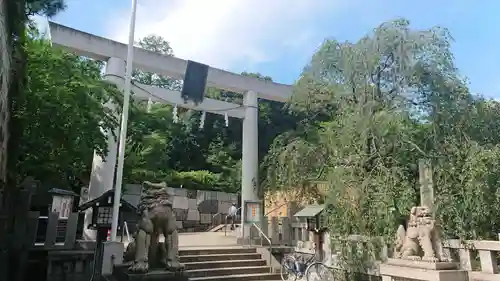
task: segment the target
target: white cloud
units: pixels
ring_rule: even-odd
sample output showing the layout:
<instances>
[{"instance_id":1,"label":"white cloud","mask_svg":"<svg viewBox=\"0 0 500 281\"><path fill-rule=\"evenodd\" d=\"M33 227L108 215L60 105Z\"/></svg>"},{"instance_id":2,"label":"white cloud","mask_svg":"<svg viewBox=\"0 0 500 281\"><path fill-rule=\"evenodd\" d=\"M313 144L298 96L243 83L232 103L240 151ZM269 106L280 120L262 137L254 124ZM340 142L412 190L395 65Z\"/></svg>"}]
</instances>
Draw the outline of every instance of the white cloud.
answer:
<instances>
[{"instance_id":1,"label":"white cloud","mask_svg":"<svg viewBox=\"0 0 500 281\"><path fill-rule=\"evenodd\" d=\"M49 25L46 17L35 15L36 16L31 16L30 18L34 23L38 30L42 36L48 39L50 39Z\"/></svg>"},{"instance_id":2,"label":"white cloud","mask_svg":"<svg viewBox=\"0 0 500 281\"><path fill-rule=\"evenodd\" d=\"M199 61L210 65L227 69L237 65L249 66L259 63L270 61L277 58L283 50L311 51L311 44L315 45L319 42L309 42L315 31L315 24L318 18L327 14L331 15L333 9L338 9L340 0L197 0L141 0L137 9L136 31L136 39L152 34L163 36L171 45L176 56ZM110 19L106 36L122 42L128 42L129 10L116 13Z\"/></svg>"}]
</instances>

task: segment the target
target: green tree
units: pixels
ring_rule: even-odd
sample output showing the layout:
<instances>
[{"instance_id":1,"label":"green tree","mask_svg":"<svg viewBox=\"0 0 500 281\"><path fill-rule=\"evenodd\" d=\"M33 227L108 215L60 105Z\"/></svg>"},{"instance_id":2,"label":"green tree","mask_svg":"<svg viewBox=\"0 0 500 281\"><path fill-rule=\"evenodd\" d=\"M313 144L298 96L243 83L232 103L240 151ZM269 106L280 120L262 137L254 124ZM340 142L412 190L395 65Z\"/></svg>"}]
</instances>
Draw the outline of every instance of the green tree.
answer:
<instances>
[{"instance_id":1,"label":"green tree","mask_svg":"<svg viewBox=\"0 0 500 281\"><path fill-rule=\"evenodd\" d=\"M498 126L496 109L498 104L471 95L455 67L451 50L451 37L446 29L436 27L426 30L412 29L407 20L397 20L383 24L356 42L341 42L328 39L315 54L295 87L295 94L289 108L302 116L298 128L276 138L264 162L267 170L267 186L286 188L300 186L311 180L323 180L329 182L329 194L326 199L329 207L331 231L341 237L353 234L392 239L396 227L395 223L401 215L407 215L410 207L419 203L417 162L421 158L430 159L434 166L436 213L448 235L463 238L492 237L498 228L498 211L490 207L499 203L498 172L492 166L498 160ZM344 254L343 267L357 267L366 266L364 257L358 256L349 243L342 242L339 247ZM376 248L376 241L370 241L368 249Z\"/></svg>"},{"instance_id":2,"label":"green tree","mask_svg":"<svg viewBox=\"0 0 500 281\"><path fill-rule=\"evenodd\" d=\"M182 85L181 81L153 73L145 72L141 70L134 70L133 75L134 81L144 84L174 90L180 90ZM142 48L157 53L170 56L174 56L174 53L168 42L163 37L154 35L149 35L138 41L136 44Z\"/></svg>"},{"instance_id":3,"label":"green tree","mask_svg":"<svg viewBox=\"0 0 500 281\"><path fill-rule=\"evenodd\" d=\"M63 188L69 187L79 188L79 180L90 171L94 151L104 156L107 152L106 139L100 129L110 130L118 125L114 113L102 105L111 99L117 99L119 92L115 87L103 81L100 74L102 63L82 58L58 49L53 49L50 42L31 36L26 43L26 52L29 63L27 69L28 79L24 89L24 100L16 100L15 106L16 110L12 115L13 119L24 125L23 132L19 145L19 155L16 161L17 176L22 180L25 176L31 176L45 183L50 183Z\"/></svg>"},{"instance_id":4,"label":"green tree","mask_svg":"<svg viewBox=\"0 0 500 281\"><path fill-rule=\"evenodd\" d=\"M181 120L178 124L173 122L173 109L171 105L161 103L148 105L141 101L133 106L130 118L129 135L130 150L128 152L126 167L128 172L125 173L129 180L134 181L151 180L152 178L164 180L166 176L170 175L175 171L181 171L203 169L205 161L203 157L204 153L200 150L200 146L197 142L194 130L198 128L194 123L195 119L191 112L178 107L178 115ZM152 73L136 70L133 74L134 82L180 91L182 83L178 80ZM167 55L173 56L173 51L166 40L158 36L151 35L140 40L137 45L145 49Z\"/></svg>"},{"instance_id":5,"label":"green tree","mask_svg":"<svg viewBox=\"0 0 500 281\"><path fill-rule=\"evenodd\" d=\"M2 87L2 95L7 95L8 106L2 107L2 110L10 112L4 112L4 123L2 127L8 126L8 129L2 131L7 132L2 141L2 147L6 147L0 153L5 154L2 158L6 163L1 163L0 180L3 182L7 181L10 186L16 186L19 175L17 169L17 159L20 152L19 145L24 133L24 124L19 120L9 115L18 110L16 105L24 102L26 98L23 94L26 81L27 81L27 55L25 49L28 33L27 28L29 20L29 16L40 15L51 17L65 9L65 0L13 0L5 2L6 11L5 28L8 38L4 41L7 46L2 46L2 51L9 50L11 54L2 57L7 58L8 63L2 63L3 67L10 67L10 71L3 69L2 73L9 73L8 79L1 80L9 85ZM7 169L8 173L2 170Z\"/></svg>"},{"instance_id":6,"label":"green tree","mask_svg":"<svg viewBox=\"0 0 500 281\"><path fill-rule=\"evenodd\" d=\"M2 201L0 205L6 212L7 219L0 228L0 236L8 237L7 233L12 233L14 215L17 206L12 204L18 182L19 174L17 170L18 158L20 151L19 147L23 134L24 129L22 124L11 115L17 111L16 104L22 103L25 99L24 92L24 86L27 80L27 55L25 49L26 45L28 16L34 14L52 16L64 8L63 1L41 0L37 1L25 0L1 1L2 16L0 15L0 58L0 113L2 117L0 123L0 189L2 193ZM0 266L0 280L11 280L16 273L14 267L23 270L22 266L5 263ZM19 250L12 251L9 247L11 240L0 241L0 248L8 250L5 254L15 261Z\"/></svg>"},{"instance_id":7,"label":"green tree","mask_svg":"<svg viewBox=\"0 0 500 281\"><path fill-rule=\"evenodd\" d=\"M25 0L26 9L25 12L27 16L39 15L43 15L49 17L53 17L58 13L66 8L66 2L63 0Z\"/></svg>"},{"instance_id":8,"label":"green tree","mask_svg":"<svg viewBox=\"0 0 500 281\"><path fill-rule=\"evenodd\" d=\"M136 182L146 179L152 179L161 180L170 179L173 184L182 185L181 177L186 176L186 182L183 186L192 186L193 177L192 173L200 172L199 178L206 178L207 171L212 172L211 181L197 181L197 187L203 186L202 182L209 184L202 189L214 189L235 192L239 192L241 184L241 150L242 124L241 120L231 119L227 128L223 115L206 114L203 130L199 128L202 113L178 108L179 123L174 123L172 117L173 106L161 104L151 105L148 113L146 103L136 103L130 117L131 123L129 130L129 149L126 166L128 180ZM285 130L295 128L295 123L290 118L291 116L281 103L264 100L260 100L259 141L259 158L264 157L274 137ZM175 79L141 71L134 71L134 81L141 83L174 90L181 90L181 83ZM147 36L136 44L151 51L173 56L173 51L166 40L158 36ZM207 97L239 104L242 104L242 95L209 87L206 94ZM272 78L253 73L242 73L242 74L270 81Z\"/></svg>"}]
</instances>

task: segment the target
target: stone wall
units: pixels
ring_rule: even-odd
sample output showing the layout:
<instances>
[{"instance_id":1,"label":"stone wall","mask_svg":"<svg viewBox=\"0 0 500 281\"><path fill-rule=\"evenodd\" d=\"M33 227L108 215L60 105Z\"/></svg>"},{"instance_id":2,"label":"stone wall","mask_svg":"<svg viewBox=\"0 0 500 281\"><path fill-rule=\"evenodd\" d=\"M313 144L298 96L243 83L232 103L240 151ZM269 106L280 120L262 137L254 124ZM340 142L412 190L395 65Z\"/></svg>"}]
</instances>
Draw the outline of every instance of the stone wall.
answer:
<instances>
[{"instance_id":1,"label":"stone wall","mask_svg":"<svg viewBox=\"0 0 500 281\"><path fill-rule=\"evenodd\" d=\"M207 229L212 222L213 215L221 214L215 217L224 218L232 203L238 203L238 195L222 192L212 191L192 190L180 188L169 188L169 192L172 196L173 206L176 216L179 229L186 231L197 231ZM123 198L136 207L139 202L142 189L141 184L128 184L125 188Z\"/></svg>"}]
</instances>

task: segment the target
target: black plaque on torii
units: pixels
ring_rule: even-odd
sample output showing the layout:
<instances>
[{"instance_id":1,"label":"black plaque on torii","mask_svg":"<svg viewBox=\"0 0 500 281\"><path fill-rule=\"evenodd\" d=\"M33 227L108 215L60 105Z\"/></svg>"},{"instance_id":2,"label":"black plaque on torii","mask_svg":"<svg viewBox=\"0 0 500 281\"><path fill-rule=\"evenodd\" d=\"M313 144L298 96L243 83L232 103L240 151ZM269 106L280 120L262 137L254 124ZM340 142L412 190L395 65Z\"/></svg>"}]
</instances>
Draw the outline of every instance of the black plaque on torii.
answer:
<instances>
[{"instance_id":1,"label":"black plaque on torii","mask_svg":"<svg viewBox=\"0 0 500 281\"><path fill-rule=\"evenodd\" d=\"M181 95L185 102L192 101L196 104L203 102L207 82L207 78L208 74L209 66L204 64L188 60Z\"/></svg>"}]
</instances>

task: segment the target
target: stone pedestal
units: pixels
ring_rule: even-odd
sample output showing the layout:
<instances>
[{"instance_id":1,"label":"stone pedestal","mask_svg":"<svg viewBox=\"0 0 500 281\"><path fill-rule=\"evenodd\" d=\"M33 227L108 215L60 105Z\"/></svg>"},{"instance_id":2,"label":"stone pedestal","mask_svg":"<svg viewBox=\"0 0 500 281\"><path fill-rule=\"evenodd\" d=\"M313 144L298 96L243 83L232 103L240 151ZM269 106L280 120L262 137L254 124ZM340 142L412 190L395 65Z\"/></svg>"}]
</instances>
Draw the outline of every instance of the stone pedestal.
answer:
<instances>
[{"instance_id":1,"label":"stone pedestal","mask_svg":"<svg viewBox=\"0 0 500 281\"><path fill-rule=\"evenodd\" d=\"M399 259L390 259L385 263L380 265L380 273L383 281L403 281L412 280L435 281L468 281L468 271L459 269L459 264L452 262L438 262L434 263L422 261L415 261Z\"/></svg>"},{"instance_id":2,"label":"stone pedestal","mask_svg":"<svg viewBox=\"0 0 500 281\"><path fill-rule=\"evenodd\" d=\"M131 264L124 264L119 266L115 266L113 273L115 280L120 281L189 281L188 277L184 275L184 272L173 272L161 270L151 270L150 272L143 274L132 273L128 272L128 268Z\"/></svg>"},{"instance_id":3,"label":"stone pedestal","mask_svg":"<svg viewBox=\"0 0 500 281\"><path fill-rule=\"evenodd\" d=\"M102 275L108 275L112 274L114 265L119 265L123 263L124 249L124 244L120 242L112 241L105 241L103 245Z\"/></svg>"}]
</instances>

